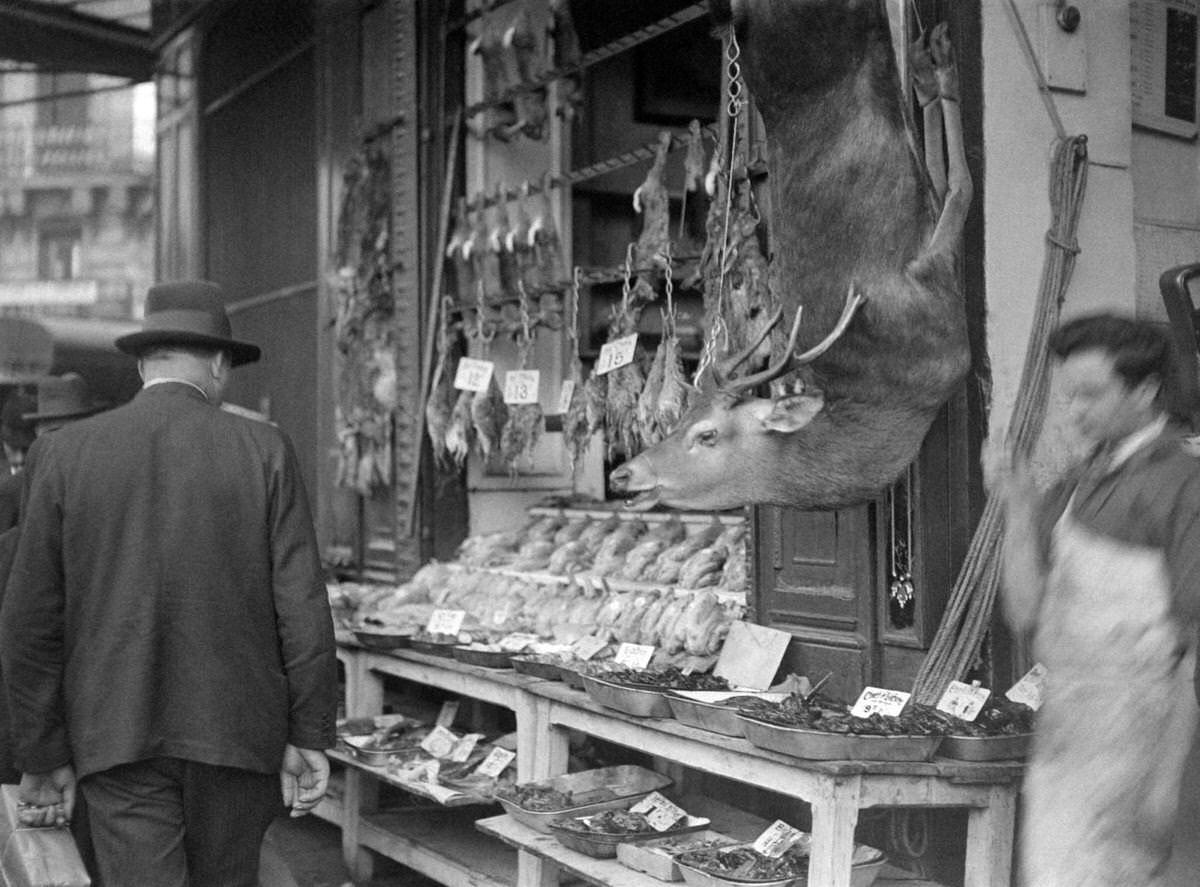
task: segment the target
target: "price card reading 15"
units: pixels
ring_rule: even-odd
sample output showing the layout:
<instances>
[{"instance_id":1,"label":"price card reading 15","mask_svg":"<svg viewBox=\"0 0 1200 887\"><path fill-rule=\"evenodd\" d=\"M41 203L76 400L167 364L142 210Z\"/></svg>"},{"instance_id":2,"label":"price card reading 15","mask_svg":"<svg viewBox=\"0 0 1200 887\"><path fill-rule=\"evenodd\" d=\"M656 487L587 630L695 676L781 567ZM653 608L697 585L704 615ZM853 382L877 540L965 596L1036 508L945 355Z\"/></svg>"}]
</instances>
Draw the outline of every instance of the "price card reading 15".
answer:
<instances>
[{"instance_id":1,"label":"price card reading 15","mask_svg":"<svg viewBox=\"0 0 1200 887\"><path fill-rule=\"evenodd\" d=\"M540 370L512 370L505 374L504 403L514 405L539 403Z\"/></svg>"},{"instance_id":2,"label":"price card reading 15","mask_svg":"<svg viewBox=\"0 0 1200 887\"><path fill-rule=\"evenodd\" d=\"M459 390L468 390L478 392L486 392L489 388L494 368L494 362L462 357L458 363L454 381L454 387Z\"/></svg>"},{"instance_id":3,"label":"price card reading 15","mask_svg":"<svg viewBox=\"0 0 1200 887\"><path fill-rule=\"evenodd\" d=\"M599 376L633 362L637 341L637 334L635 333L602 345L595 371Z\"/></svg>"}]
</instances>

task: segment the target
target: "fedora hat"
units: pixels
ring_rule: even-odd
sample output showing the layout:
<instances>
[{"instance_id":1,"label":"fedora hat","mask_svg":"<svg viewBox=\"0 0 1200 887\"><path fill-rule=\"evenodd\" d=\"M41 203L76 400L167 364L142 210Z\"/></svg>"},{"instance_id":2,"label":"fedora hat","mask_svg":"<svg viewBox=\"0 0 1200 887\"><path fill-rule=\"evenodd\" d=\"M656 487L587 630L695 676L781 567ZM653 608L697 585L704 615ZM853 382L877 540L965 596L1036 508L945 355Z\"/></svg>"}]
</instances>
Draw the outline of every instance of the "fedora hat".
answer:
<instances>
[{"instance_id":1,"label":"fedora hat","mask_svg":"<svg viewBox=\"0 0 1200 887\"><path fill-rule=\"evenodd\" d=\"M60 376L51 376L39 381L37 388L36 412L24 413L23 417L26 421L33 422L84 417L98 411L99 406L92 401L86 381L77 373L69 372Z\"/></svg>"},{"instance_id":2,"label":"fedora hat","mask_svg":"<svg viewBox=\"0 0 1200 887\"><path fill-rule=\"evenodd\" d=\"M180 281L155 285L148 290L142 330L116 338L115 345L123 352L137 356L150 347L158 345L183 345L226 350L231 352L233 366L258 361L261 352L258 346L234 340L221 289L217 284L205 281Z\"/></svg>"}]
</instances>

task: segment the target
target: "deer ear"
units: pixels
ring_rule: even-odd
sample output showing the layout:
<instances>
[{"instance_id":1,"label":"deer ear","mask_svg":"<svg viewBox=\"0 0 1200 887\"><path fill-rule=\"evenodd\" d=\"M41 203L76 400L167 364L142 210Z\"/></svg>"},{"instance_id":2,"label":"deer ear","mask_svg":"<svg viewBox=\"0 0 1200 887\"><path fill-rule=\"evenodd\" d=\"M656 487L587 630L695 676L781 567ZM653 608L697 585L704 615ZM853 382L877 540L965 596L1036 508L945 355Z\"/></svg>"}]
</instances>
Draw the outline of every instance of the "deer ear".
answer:
<instances>
[{"instance_id":1,"label":"deer ear","mask_svg":"<svg viewBox=\"0 0 1200 887\"><path fill-rule=\"evenodd\" d=\"M783 396L764 402L764 406L768 407L759 418L765 430L787 433L794 432L808 425L824 407L824 398L820 392L809 391L802 393Z\"/></svg>"}]
</instances>

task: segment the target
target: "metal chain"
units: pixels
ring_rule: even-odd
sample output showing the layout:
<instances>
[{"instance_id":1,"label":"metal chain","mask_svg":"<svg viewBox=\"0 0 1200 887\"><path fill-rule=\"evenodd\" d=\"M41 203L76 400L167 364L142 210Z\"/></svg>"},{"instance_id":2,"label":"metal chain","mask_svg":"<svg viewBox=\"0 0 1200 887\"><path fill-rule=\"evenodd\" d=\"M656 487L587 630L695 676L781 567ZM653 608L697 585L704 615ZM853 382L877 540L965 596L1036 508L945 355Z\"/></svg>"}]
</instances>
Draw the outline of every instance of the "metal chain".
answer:
<instances>
[{"instance_id":1,"label":"metal chain","mask_svg":"<svg viewBox=\"0 0 1200 887\"><path fill-rule=\"evenodd\" d=\"M571 341L573 350L573 356L578 360L580 352L578 323L582 278L582 268L576 264L573 269L571 293L571 309L568 330L568 336Z\"/></svg>"}]
</instances>

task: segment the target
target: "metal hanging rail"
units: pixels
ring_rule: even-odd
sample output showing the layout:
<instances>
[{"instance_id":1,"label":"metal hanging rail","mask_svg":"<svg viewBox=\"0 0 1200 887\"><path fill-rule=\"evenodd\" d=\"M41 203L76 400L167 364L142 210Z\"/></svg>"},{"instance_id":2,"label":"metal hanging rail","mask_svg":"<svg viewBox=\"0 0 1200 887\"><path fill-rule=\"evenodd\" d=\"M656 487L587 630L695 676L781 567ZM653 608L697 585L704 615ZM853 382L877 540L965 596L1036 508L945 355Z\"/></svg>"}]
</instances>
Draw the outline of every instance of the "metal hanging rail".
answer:
<instances>
[{"instance_id":1,"label":"metal hanging rail","mask_svg":"<svg viewBox=\"0 0 1200 887\"><path fill-rule=\"evenodd\" d=\"M488 109L509 102L518 94L535 90L621 53L707 14L707 4L697 3L680 10L656 22L622 36L603 46L583 54L580 63L549 70L509 89L496 99L479 102L467 107L466 114L468 118Z\"/></svg>"}]
</instances>

